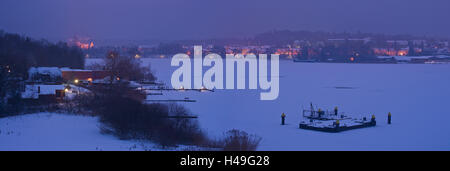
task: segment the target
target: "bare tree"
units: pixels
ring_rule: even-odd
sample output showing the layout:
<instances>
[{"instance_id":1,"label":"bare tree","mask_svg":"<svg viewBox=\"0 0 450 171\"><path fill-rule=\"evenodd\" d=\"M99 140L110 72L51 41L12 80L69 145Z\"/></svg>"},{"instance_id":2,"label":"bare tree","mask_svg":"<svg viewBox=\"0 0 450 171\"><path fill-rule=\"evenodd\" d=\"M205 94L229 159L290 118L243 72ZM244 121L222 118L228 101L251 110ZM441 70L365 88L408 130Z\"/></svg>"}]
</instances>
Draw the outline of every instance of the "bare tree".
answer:
<instances>
[{"instance_id":1,"label":"bare tree","mask_svg":"<svg viewBox=\"0 0 450 171\"><path fill-rule=\"evenodd\" d=\"M153 81L156 79L152 73L151 72L149 67L144 67L140 64L143 62L133 57L127 56L121 56L118 52L112 51L107 54L106 58L105 69L111 72L111 81L113 81L113 79L120 80L122 79L132 81Z\"/></svg>"}]
</instances>

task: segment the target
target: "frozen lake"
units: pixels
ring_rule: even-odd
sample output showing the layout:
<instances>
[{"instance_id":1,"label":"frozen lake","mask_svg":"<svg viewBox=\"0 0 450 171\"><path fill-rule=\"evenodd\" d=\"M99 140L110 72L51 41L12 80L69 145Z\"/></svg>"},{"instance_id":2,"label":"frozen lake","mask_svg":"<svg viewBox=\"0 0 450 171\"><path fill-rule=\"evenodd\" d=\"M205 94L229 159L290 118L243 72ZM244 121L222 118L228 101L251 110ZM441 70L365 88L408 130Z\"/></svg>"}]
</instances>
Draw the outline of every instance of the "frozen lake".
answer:
<instances>
[{"instance_id":1,"label":"frozen lake","mask_svg":"<svg viewBox=\"0 0 450 171\"><path fill-rule=\"evenodd\" d=\"M222 133L233 128L240 129L259 136L263 138L258 150L450 150L450 92L450 65L380 64L330 64L308 63L294 63L290 61L280 60L280 90L278 99L274 101L259 101L260 90L218 90L212 93L200 93L186 92L181 94L177 93L173 96L189 97L198 101L197 103L183 103L192 113L199 116L199 121L203 129L212 137L221 137ZM354 130L335 134L318 132L298 129L298 124L301 118L302 105L307 108L310 102L322 108L331 110L336 106L343 112L352 116L369 116L375 114L378 122L377 127ZM151 68L159 79L170 85L171 74L177 67L170 67L170 59L142 59L144 64L151 64ZM280 115L284 112L287 116L285 126L280 126ZM387 113L392 112L392 125L387 125ZM91 59L88 63L96 62Z\"/></svg>"}]
</instances>

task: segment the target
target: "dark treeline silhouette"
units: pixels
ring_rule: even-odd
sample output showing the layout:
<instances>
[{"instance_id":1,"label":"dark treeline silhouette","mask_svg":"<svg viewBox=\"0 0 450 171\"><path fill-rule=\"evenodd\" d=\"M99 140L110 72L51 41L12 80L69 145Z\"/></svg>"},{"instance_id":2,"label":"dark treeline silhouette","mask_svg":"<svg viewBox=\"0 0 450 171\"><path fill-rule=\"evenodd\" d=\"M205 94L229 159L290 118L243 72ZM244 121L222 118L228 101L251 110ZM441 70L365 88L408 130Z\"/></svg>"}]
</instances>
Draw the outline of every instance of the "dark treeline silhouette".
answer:
<instances>
[{"instance_id":1,"label":"dark treeline silhouette","mask_svg":"<svg viewBox=\"0 0 450 171\"><path fill-rule=\"evenodd\" d=\"M27 37L15 34L6 33L0 30L0 65L3 67L9 67L10 72L14 72L18 75L26 77L28 69L32 66L55 67L59 67L84 68L84 59L82 51L76 47L70 47L65 43L60 43L54 44L44 40L37 41Z\"/></svg>"},{"instance_id":2,"label":"dark treeline silhouette","mask_svg":"<svg viewBox=\"0 0 450 171\"><path fill-rule=\"evenodd\" d=\"M262 44L279 45L283 45L291 43L297 40L320 41L325 41L329 39L342 39L361 38L365 38L369 37L373 39L377 42L383 42L386 40L401 40L424 39L428 39L428 38L417 36L402 34L395 35L370 33L354 32L335 32L313 31L302 31L280 30L275 30L259 34L258 34L252 39L248 41L254 44Z\"/></svg>"},{"instance_id":3,"label":"dark treeline silhouette","mask_svg":"<svg viewBox=\"0 0 450 171\"><path fill-rule=\"evenodd\" d=\"M173 41L172 43L176 44L191 45L212 44L220 46L229 45L265 45L280 46L284 46L293 42L297 40L316 41L325 41L329 39L344 39L361 38L365 38L369 37L376 42L384 43L387 40L410 40L417 39L446 40L447 38L428 37L403 34L382 34L374 33L352 32L331 32L321 31L289 30L274 30L265 32L246 37L234 38L225 38L190 40L185 40Z\"/></svg>"},{"instance_id":4,"label":"dark treeline silhouette","mask_svg":"<svg viewBox=\"0 0 450 171\"><path fill-rule=\"evenodd\" d=\"M183 49L181 44L175 43L160 43L157 48L156 48L154 52L157 54L171 54L182 53L186 50Z\"/></svg>"}]
</instances>

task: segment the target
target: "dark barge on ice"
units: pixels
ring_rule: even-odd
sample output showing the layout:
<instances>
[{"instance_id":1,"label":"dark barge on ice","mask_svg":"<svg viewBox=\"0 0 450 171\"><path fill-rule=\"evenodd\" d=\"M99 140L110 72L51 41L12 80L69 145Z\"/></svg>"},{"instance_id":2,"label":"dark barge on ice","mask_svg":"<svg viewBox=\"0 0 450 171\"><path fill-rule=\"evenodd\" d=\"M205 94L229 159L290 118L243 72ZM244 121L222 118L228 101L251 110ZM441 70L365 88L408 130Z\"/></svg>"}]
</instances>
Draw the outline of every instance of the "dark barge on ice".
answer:
<instances>
[{"instance_id":1,"label":"dark barge on ice","mask_svg":"<svg viewBox=\"0 0 450 171\"><path fill-rule=\"evenodd\" d=\"M376 120L373 114L369 121L366 117L360 118L352 118L347 116L342 113L339 113L336 107L333 112L325 111L320 110L322 109L315 110L311 103L311 110L303 110L303 116L304 120L300 121L299 128L302 129L326 132L335 133L355 129L371 127L376 126Z\"/></svg>"}]
</instances>

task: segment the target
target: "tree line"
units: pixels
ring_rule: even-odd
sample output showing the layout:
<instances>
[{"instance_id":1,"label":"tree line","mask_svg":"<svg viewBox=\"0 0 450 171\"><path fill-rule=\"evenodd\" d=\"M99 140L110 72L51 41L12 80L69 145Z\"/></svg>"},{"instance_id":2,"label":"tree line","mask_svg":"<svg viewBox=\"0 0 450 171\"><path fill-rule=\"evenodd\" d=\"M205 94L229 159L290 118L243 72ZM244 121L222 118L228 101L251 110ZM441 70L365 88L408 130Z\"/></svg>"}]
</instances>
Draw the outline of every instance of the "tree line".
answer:
<instances>
[{"instance_id":1,"label":"tree line","mask_svg":"<svg viewBox=\"0 0 450 171\"><path fill-rule=\"evenodd\" d=\"M17 34L6 33L0 30L0 63L2 67L8 67L9 71L21 75L26 75L29 68L33 66L48 67L65 67L78 68L80 69L84 67L84 56L82 51L77 47L71 47L62 42L56 43L51 43L46 40L34 40L28 37Z\"/></svg>"}]
</instances>

